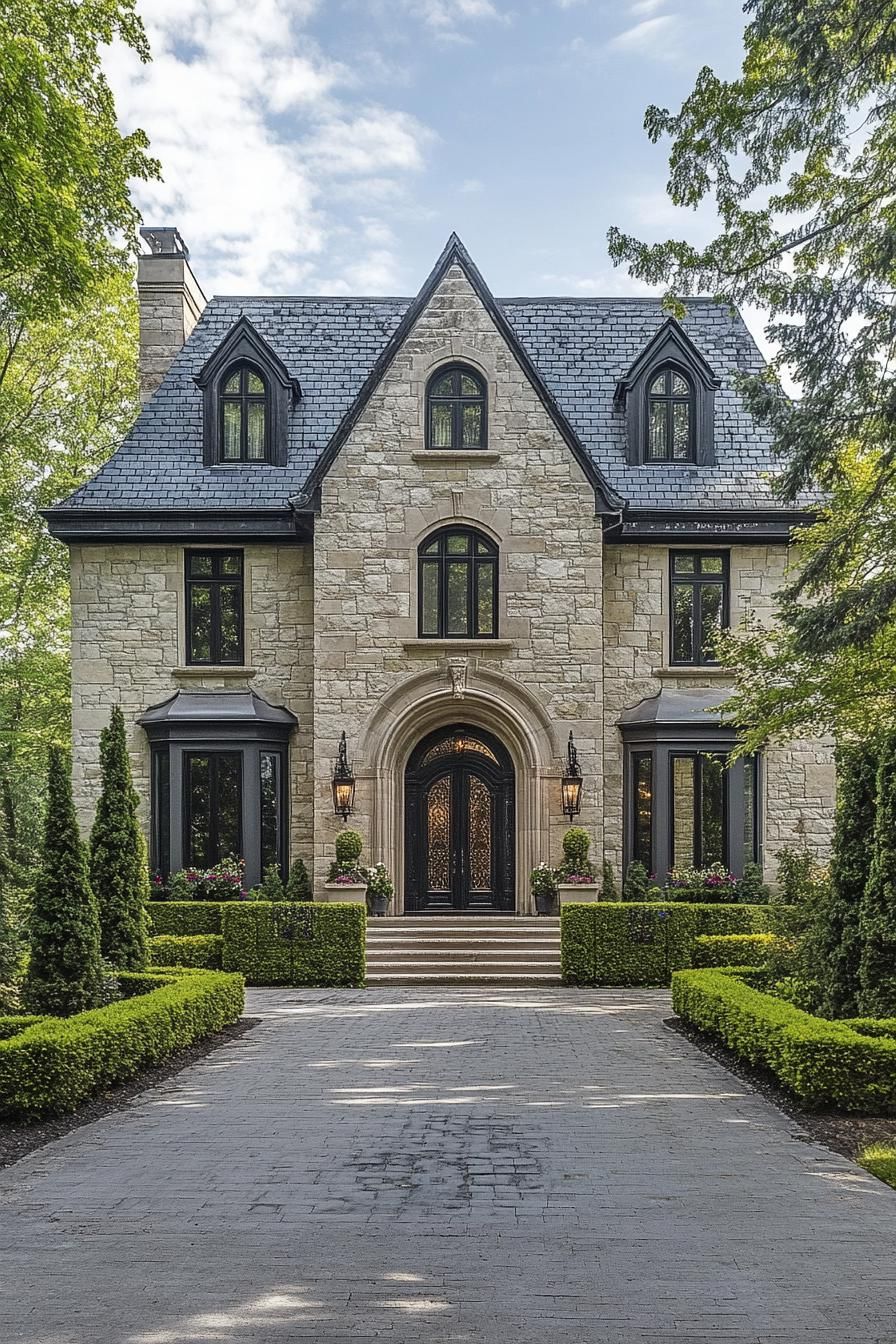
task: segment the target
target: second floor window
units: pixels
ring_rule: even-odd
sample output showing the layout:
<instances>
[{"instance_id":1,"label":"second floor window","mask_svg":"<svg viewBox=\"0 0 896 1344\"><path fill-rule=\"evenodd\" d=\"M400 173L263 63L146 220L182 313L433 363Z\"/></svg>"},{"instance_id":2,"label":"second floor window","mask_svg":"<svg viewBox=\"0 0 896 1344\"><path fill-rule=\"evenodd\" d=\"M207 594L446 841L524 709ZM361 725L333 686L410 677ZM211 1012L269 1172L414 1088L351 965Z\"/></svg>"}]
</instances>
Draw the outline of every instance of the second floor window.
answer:
<instances>
[{"instance_id":1,"label":"second floor window","mask_svg":"<svg viewBox=\"0 0 896 1344\"><path fill-rule=\"evenodd\" d=\"M222 462L258 462L268 460L268 400L266 383L260 374L248 364L242 364L227 371L223 378L221 398L221 448L220 457Z\"/></svg>"},{"instance_id":2,"label":"second floor window","mask_svg":"<svg viewBox=\"0 0 896 1344\"><path fill-rule=\"evenodd\" d=\"M670 555L671 611L671 663L682 665L712 665L718 662L716 645L720 632L727 627L729 618L729 565L727 552L694 551L690 552L672 551Z\"/></svg>"},{"instance_id":3,"label":"second floor window","mask_svg":"<svg viewBox=\"0 0 896 1344\"><path fill-rule=\"evenodd\" d=\"M186 608L187 612L186 651L188 663L200 665L242 664L244 655L243 606L243 555L242 551L210 550L186 552Z\"/></svg>"},{"instance_id":4,"label":"second floor window","mask_svg":"<svg viewBox=\"0 0 896 1344\"><path fill-rule=\"evenodd\" d=\"M493 542L473 529L446 529L423 543L419 550L419 635L425 638L492 638L497 635L498 551Z\"/></svg>"},{"instance_id":5,"label":"second floor window","mask_svg":"<svg viewBox=\"0 0 896 1344\"><path fill-rule=\"evenodd\" d=\"M649 376L647 397L647 438L646 461L651 462L695 461L694 389L688 377L673 367L667 367Z\"/></svg>"},{"instance_id":6,"label":"second floor window","mask_svg":"<svg viewBox=\"0 0 896 1344\"><path fill-rule=\"evenodd\" d=\"M441 369L431 378L427 388L426 406L427 428L427 445L429 449L456 450L480 449L486 447L486 408L485 383L478 373L466 366L456 366L448 369Z\"/></svg>"}]
</instances>

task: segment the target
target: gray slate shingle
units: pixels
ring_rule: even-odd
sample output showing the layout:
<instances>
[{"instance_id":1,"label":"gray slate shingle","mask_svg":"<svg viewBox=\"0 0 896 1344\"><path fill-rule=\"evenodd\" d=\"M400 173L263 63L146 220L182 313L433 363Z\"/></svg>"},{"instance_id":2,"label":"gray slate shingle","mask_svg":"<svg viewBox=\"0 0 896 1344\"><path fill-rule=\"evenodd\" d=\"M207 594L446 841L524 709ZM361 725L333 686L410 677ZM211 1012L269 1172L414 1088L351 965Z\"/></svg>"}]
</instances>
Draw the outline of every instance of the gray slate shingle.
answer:
<instances>
[{"instance_id":1,"label":"gray slate shingle","mask_svg":"<svg viewBox=\"0 0 896 1344\"><path fill-rule=\"evenodd\" d=\"M128 509L285 507L290 497L300 493L307 476L411 302L408 298L220 297L212 300L159 388L114 456L93 478L65 501L66 506ZM610 483L633 506L663 508L772 508L776 505L763 475L774 469L770 433L754 424L733 387L735 373L761 369L762 359L743 321L726 307L707 300L692 300L684 327L722 382L716 397L716 462L715 466L633 467L626 464L623 415L613 409L613 388L666 318L658 300L516 298L497 301L589 454ZM204 467L202 460L201 394L192 380L241 314L248 317L300 382L304 396L290 418L288 466Z\"/></svg>"}]
</instances>

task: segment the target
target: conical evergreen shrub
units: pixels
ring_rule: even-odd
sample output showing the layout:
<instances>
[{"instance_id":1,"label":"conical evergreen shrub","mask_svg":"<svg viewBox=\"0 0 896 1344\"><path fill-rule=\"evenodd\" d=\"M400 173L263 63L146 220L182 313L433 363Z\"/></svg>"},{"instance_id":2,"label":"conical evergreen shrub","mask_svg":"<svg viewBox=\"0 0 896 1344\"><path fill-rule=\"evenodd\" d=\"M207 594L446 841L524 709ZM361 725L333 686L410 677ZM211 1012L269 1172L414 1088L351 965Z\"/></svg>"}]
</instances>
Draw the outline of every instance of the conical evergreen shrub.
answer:
<instances>
[{"instance_id":1,"label":"conical evergreen shrub","mask_svg":"<svg viewBox=\"0 0 896 1344\"><path fill-rule=\"evenodd\" d=\"M311 901L313 896L311 881L304 861L299 857L293 863L289 872L285 892L287 900L300 901Z\"/></svg>"},{"instance_id":2,"label":"conical evergreen shrub","mask_svg":"<svg viewBox=\"0 0 896 1344\"><path fill-rule=\"evenodd\" d=\"M90 840L90 880L99 908L102 954L117 970L143 970L149 962L148 940L149 922L146 905L150 892L145 842L137 817L138 798L133 786L122 711L117 705L112 711L110 723L102 732L100 742L101 790Z\"/></svg>"},{"instance_id":3,"label":"conical evergreen shrub","mask_svg":"<svg viewBox=\"0 0 896 1344\"><path fill-rule=\"evenodd\" d=\"M98 909L89 881L87 856L79 834L72 793L68 759L60 749L52 747L49 758L46 819L41 868L33 897L29 931L30 958L21 996L28 1012L67 1016L94 1007L102 1000L103 984Z\"/></svg>"},{"instance_id":4,"label":"conical evergreen shrub","mask_svg":"<svg viewBox=\"0 0 896 1344\"><path fill-rule=\"evenodd\" d=\"M858 1005L860 1014L874 1016L896 1016L896 734L890 734L882 746L876 779L876 804L872 860L859 911L859 929L861 940Z\"/></svg>"},{"instance_id":5,"label":"conical evergreen shrub","mask_svg":"<svg viewBox=\"0 0 896 1344\"><path fill-rule=\"evenodd\" d=\"M14 922L12 908L12 882L13 872L9 852L6 821L2 808L0 808L0 986L13 984L18 974L21 949L19 936Z\"/></svg>"},{"instance_id":6,"label":"conical evergreen shrub","mask_svg":"<svg viewBox=\"0 0 896 1344\"><path fill-rule=\"evenodd\" d=\"M819 984L819 1011L829 1017L846 1017L858 1013L859 977L861 954L860 908L869 875L875 822L878 751L876 746L862 744L839 748L837 752L837 802L829 882L822 887L816 913L807 941L807 956Z\"/></svg>"}]
</instances>

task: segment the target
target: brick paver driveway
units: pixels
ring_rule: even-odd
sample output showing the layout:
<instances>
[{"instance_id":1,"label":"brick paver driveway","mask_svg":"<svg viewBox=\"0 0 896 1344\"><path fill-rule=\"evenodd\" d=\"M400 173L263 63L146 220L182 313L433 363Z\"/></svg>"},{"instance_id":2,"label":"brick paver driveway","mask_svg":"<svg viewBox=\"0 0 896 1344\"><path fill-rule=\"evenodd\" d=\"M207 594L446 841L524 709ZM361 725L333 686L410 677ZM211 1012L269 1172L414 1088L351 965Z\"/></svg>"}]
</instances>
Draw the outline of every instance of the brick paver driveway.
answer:
<instances>
[{"instance_id":1,"label":"brick paver driveway","mask_svg":"<svg viewBox=\"0 0 896 1344\"><path fill-rule=\"evenodd\" d=\"M195 1341L278 1344L299 1339L487 1344L622 1344L694 1341L808 1341L838 1344L896 1342L896 1195L845 1161L796 1136L794 1124L661 1024L668 1002L660 992L404 991L252 991L249 1004L265 1023L122 1112L85 1127L0 1175L0 1340L7 1344L177 1344Z\"/></svg>"}]
</instances>

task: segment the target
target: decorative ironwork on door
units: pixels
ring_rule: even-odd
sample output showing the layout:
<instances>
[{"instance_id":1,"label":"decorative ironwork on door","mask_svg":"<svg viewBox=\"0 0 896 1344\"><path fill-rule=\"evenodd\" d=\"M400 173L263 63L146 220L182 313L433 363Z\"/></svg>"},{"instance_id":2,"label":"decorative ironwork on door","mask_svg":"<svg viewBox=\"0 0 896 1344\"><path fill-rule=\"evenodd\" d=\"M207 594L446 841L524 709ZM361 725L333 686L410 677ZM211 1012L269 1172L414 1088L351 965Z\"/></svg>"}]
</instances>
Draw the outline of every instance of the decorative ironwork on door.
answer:
<instances>
[{"instance_id":1,"label":"decorative ironwork on door","mask_svg":"<svg viewBox=\"0 0 896 1344\"><path fill-rule=\"evenodd\" d=\"M410 911L439 913L454 910L503 911L514 907L514 770L503 744L486 731L454 724L424 738L410 759L406 775L406 908Z\"/></svg>"}]
</instances>

